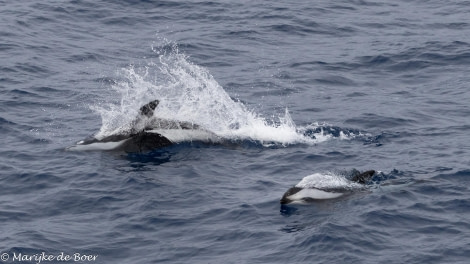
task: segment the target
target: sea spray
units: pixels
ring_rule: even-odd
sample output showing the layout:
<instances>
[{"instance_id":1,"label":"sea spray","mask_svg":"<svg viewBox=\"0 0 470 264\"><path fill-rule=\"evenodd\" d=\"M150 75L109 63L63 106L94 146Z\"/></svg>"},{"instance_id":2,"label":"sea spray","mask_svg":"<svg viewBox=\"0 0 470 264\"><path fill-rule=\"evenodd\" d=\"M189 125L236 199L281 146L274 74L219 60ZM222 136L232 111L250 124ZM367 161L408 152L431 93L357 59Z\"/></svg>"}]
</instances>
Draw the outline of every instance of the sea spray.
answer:
<instances>
[{"instance_id":1,"label":"sea spray","mask_svg":"<svg viewBox=\"0 0 470 264\"><path fill-rule=\"evenodd\" d=\"M248 108L242 103L231 98L208 71L208 70L189 61L187 56L180 52L176 44L168 43L159 48L151 48L156 56L143 66L131 65L118 71L118 80L110 86L117 94L120 100L112 99L108 103L93 105L92 109L101 115L103 125L95 136L99 138L115 133L123 133L131 129L130 125L138 114L138 109L143 105L154 99L161 100L154 115L159 118L190 122L198 125L202 128L208 130L225 139L235 141L253 140L264 145L280 144L284 145L301 143L314 144L328 139L329 137L317 132L315 136L306 136L297 129L287 109L284 114L276 120L267 120Z\"/></svg>"}]
</instances>

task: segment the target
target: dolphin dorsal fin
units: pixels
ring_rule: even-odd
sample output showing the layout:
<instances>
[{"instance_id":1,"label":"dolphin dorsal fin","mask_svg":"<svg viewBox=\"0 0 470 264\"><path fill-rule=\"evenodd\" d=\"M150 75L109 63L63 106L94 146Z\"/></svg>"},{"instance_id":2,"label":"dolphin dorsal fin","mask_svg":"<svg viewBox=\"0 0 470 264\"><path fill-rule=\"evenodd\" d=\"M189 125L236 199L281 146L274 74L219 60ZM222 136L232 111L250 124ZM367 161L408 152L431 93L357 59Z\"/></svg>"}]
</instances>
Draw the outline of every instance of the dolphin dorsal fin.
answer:
<instances>
[{"instance_id":1,"label":"dolphin dorsal fin","mask_svg":"<svg viewBox=\"0 0 470 264\"><path fill-rule=\"evenodd\" d=\"M359 183L364 184L371 179L374 174L375 174L375 170L370 170L362 173L359 173L353 176L351 180L351 181Z\"/></svg>"},{"instance_id":2,"label":"dolphin dorsal fin","mask_svg":"<svg viewBox=\"0 0 470 264\"><path fill-rule=\"evenodd\" d=\"M154 100L144 105L140 108L140 115L148 117L152 117L155 109L158 105L159 104L159 100Z\"/></svg>"}]
</instances>

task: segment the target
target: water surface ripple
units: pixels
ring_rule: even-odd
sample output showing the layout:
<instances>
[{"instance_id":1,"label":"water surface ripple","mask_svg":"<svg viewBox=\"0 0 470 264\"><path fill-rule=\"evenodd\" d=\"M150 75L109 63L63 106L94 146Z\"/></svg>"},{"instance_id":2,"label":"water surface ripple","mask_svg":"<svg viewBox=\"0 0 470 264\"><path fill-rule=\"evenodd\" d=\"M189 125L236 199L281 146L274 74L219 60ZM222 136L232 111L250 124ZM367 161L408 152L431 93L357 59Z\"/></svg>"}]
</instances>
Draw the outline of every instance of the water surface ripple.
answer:
<instances>
[{"instance_id":1,"label":"water surface ripple","mask_svg":"<svg viewBox=\"0 0 470 264\"><path fill-rule=\"evenodd\" d=\"M259 2L255 1L88 1L47 1L0 1L0 130L3 145L0 154L0 255L6 264L20 262L13 256L41 254L98 255L97 260L88 263L468 263L470 247L470 142L470 76L470 3L466 1L296 1ZM106 133L132 119L138 106L155 98L163 99L160 114L198 123L228 139L231 144L211 145L190 142L147 153L73 152L64 150L79 140L98 133ZM279 200L284 192L308 175L326 172L347 172L353 169L382 171L366 188L344 198L301 206L280 206Z\"/></svg>"}]
</instances>

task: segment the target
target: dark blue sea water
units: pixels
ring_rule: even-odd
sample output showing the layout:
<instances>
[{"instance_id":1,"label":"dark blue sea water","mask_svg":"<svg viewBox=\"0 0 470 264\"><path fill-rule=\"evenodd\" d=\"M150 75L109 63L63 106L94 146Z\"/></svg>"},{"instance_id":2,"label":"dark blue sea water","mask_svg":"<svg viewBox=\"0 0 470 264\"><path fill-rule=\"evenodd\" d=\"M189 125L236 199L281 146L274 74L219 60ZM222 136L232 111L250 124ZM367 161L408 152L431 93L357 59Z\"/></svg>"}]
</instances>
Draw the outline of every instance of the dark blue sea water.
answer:
<instances>
[{"instance_id":1,"label":"dark blue sea water","mask_svg":"<svg viewBox=\"0 0 470 264\"><path fill-rule=\"evenodd\" d=\"M33 257L52 255L54 260L39 260L43 263L78 263L73 259L58 261L60 255L98 256L80 263L468 263L470 259L470 1L169 1L137 0L115 1L16 1L0 1L0 255L4 263L38 263ZM189 142L145 153L67 151L66 148L91 135L108 135L134 117L139 106L157 97L163 103L159 113L171 119L195 122L225 139L232 144L212 145ZM331 172L346 173L356 169L381 171L366 188L342 199L292 206L281 206L279 200L285 191L310 174Z\"/></svg>"}]
</instances>

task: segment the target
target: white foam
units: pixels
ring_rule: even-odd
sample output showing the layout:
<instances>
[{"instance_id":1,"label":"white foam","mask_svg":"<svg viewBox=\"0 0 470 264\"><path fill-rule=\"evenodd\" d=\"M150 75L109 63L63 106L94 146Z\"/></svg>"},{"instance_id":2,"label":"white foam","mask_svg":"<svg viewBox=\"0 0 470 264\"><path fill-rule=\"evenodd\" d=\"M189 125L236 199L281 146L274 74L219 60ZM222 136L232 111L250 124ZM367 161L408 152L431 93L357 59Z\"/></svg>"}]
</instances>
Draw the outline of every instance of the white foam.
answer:
<instances>
[{"instance_id":1,"label":"white foam","mask_svg":"<svg viewBox=\"0 0 470 264\"><path fill-rule=\"evenodd\" d=\"M149 62L143 67L130 66L121 70L118 79L122 80L111 87L119 96L119 102L99 104L90 107L101 115L102 121L102 127L95 137L100 138L117 133L129 131L132 120L137 116L139 108L151 100L159 99L160 103L153 114L158 118L190 122L198 125L222 138L240 140L253 140L268 144L293 144L302 143L313 144L328 140L331 136L318 134L313 137L304 136L302 132L297 129L287 109L283 116L279 116L278 120L268 120L249 110L241 102L232 100L229 96L206 69L190 62L184 54L180 53L176 45L167 42L165 48L153 48L154 52L158 55L158 60ZM165 51L171 45L171 51Z\"/></svg>"}]
</instances>

